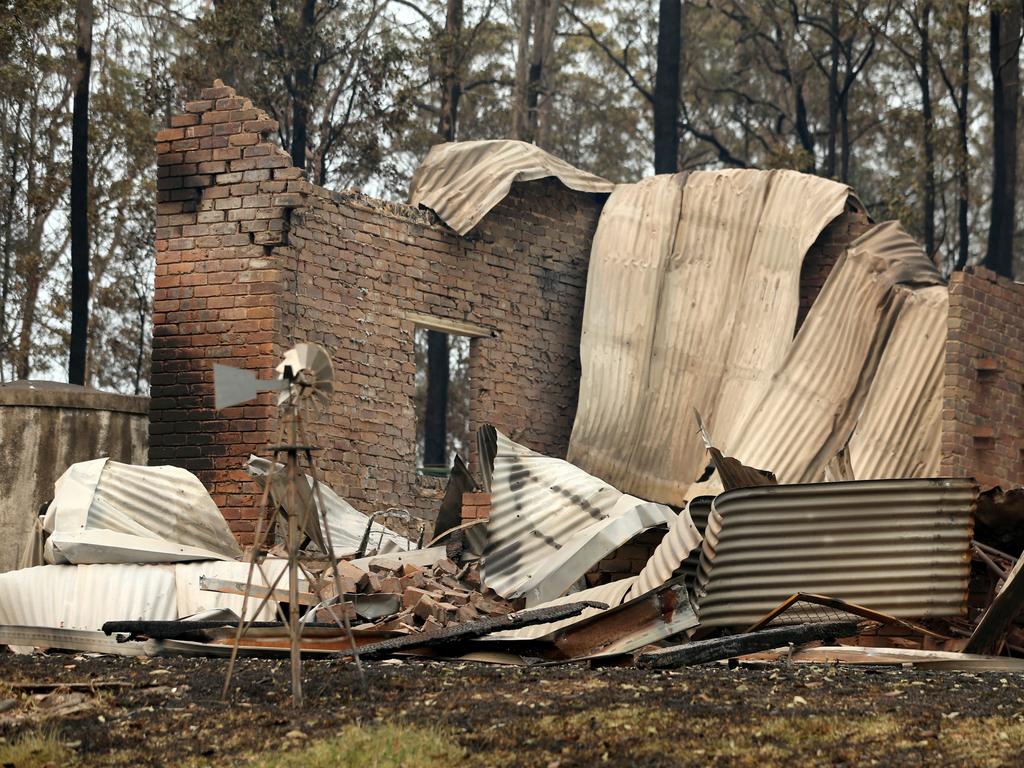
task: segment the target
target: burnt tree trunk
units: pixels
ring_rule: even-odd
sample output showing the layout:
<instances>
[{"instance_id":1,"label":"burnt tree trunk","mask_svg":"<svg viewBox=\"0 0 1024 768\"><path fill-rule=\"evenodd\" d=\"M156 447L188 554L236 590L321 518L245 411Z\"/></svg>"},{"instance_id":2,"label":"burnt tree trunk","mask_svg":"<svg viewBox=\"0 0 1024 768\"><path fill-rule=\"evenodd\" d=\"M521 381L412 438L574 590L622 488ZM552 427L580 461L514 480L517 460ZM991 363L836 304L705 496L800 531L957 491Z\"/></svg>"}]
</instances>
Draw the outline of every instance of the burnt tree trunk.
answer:
<instances>
[{"instance_id":1,"label":"burnt tree trunk","mask_svg":"<svg viewBox=\"0 0 1024 768\"><path fill-rule=\"evenodd\" d=\"M679 135L681 36L682 12L681 0L660 0L658 27L657 58L653 107L654 139L654 159L655 173L675 173L678 169Z\"/></svg>"},{"instance_id":2,"label":"burnt tree trunk","mask_svg":"<svg viewBox=\"0 0 1024 768\"><path fill-rule=\"evenodd\" d=\"M70 189L71 308L71 325L68 380L73 384L84 385L86 378L86 362L88 338L90 262L89 251L89 203L88 199L89 169L88 149L89 139L89 94L91 74L91 47L93 12L91 0L78 0L76 6L76 50L77 68L73 102Z\"/></svg>"},{"instance_id":3,"label":"burnt tree trunk","mask_svg":"<svg viewBox=\"0 0 1024 768\"><path fill-rule=\"evenodd\" d=\"M308 127L312 84L311 65L313 42L311 38L315 24L316 0L302 0L302 6L300 10L299 31L297 37L296 61L293 72L292 117L290 152L293 166L306 169L306 153L308 142Z\"/></svg>"},{"instance_id":4,"label":"burnt tree trunk","mask_svg":"<svg viewBox=\"0 0 1024 768\"><path fill-rule=\"evenodd\" d=\"M558 14L560 7L558 0L538 0L535 11L540 13L535 18L533 43L525 93L526 97L526 136L521 138L537 143L544 130L540 120L540 103L542 94L546 102L549 97L550 83L554 54L554 41Z\"/></svg>"},{"instance_id":5,"label":"burnt tree trunk","mask_svg":"<svg viewBox=\"0 0 1024 768\"><path fill-rule=\"evenodd\" d=\"M425 418L424 466L444 466L447 462L447 411L449 376L449 356L447 335L439 331L427 330L427 382Z\"/></svg>"},{"instance_id":6,"label":"burnt tree trunk","mask_svg":"<svg viewBox=\"0 0 1024 768\"><path fill-rule=\"evenodd\" d=\"M832 0L830 4L830 25L831 39L829 51L830 60L828 82L828 105L827 148L824 175L830 178L835 178L837 169L837 138L840 106L839 101L839 11L838 0Z\"/></svg>"},{"instance_id":7,"label":"burnt tree trunk","mask_svg":"<svg viewBox=\"0 0 1024 768\"><path fill-rule=\"evenodd\" d=\"M955 269L961 270L966 267L969 256L969 244L970 236L968 216L969 196L969 147L968 104L970 77L970 24L971 20L969 2L965 2L961 12L960 29L960 71L959 94L957 109L958 152L957 157L957 185L959 246Z\"/></svg>"},{"instance_id":8,"label":"burnt tree trunk","mask_svg":"<svg viewBox=\"0 0 1024 768\"><path fill-rule=\"evenodd\" d=\"M803 91L803 81L794 84L795 112L795 127L800 144L807 154L807 159L800 170L807 173L814 173L816 169L816 160L815 139L809 123L807 106Z\"/></svg>"},{"instance_id":9,"label":"burnt tree trunk","mask_svg":"<svg viewBox=\"0 0 1024 768\"><path fill-rule=\"evenodd\" d=\"M525 140L526 134L526 94L529 60L529 49L532 32L534 12L534 0L520 0L519 28L515 74L514 98L511 131L513 137L520 140Z\"/></svg>"},{"instance_id":10,"label":"burnt tree trunk","mask_svg":"<svg viewBox=\"0 0 1024 768\"><path fill-rule=\"evenodd\" d=\"M437 132L442 141L449 142L455 141L458 115L458 107L461 96L462 83L459 69L460 49L459 42L463 25L463 0L448 0L447 5L446 23L442 47L444 70L442 80L442 93L441 108Z\"/></svg>"},{"instance_id":11,"label":"burnt tree trunk","mask_svg":"<svg viewBox=\"0 0 1024 768\"><path fill-rule=\"evenodd\" d=\"M929 1L924 6L922 12L919 55L919 84L921 92L922 106L924 165L922 169L923 181L923 214L922 228L926 253L930 258L934 258L936 249L935 209L936 205L935 156L935 129L930 85L931 76L930 23L932 7Z\"/></svg>"},{"instance_id":12,"label":"burnt tree trunk","mask_svg":"<svg viewBox=\"0 0 1024 768\"><path fill-rule=\"evenodd\" d=\"M1019 88L1019 51L1021 24L1021 0L1013 0L1001 9L994 8L990 14L990 63L993 81L993 184L990 225L985 265L999 274L1013 277L1013 247L1017 150L1017 131Z\"/></svg>"}]
</instances>

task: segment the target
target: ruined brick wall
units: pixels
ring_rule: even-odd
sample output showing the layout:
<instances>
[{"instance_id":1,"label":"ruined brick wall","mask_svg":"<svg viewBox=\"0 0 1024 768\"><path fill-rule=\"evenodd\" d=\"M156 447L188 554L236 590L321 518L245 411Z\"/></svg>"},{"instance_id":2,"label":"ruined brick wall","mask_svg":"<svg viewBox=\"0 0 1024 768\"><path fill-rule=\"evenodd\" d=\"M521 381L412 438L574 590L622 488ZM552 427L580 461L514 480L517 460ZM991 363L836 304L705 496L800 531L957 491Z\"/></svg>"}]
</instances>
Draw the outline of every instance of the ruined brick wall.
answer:
<instances>
[{"instance_id":1,"label":"ruined brick wall","mask_svg":"<svg viewBox=\"0 0 1024 768\"><path fill-rule=\"evenodd\" d=\"M997 484L1006 488L1024 483L1024 315L1024 286L983 268L969 268L950 277L950 302L944 378L942 448L943 453L942 474L956 476L974 476L982 486Z\"/></svg>"},{"instance_id":2,"label":"ruined brick wall","mask_svg":"<svg viewBox=\"0 0 1024 768\"><path fill-rule=\"evenodd\" d=\"M266 393L252 403L218 412L213 409L212 363L222 362L269 375L287 348L300 341L318 341L332 351L338 392L312 436L328 483L364 512L396 506L432 520L443 492L443 480L417 476L415 454L413 315L470 323L488 332L470 343L471 427L490 421L515 440L551 455L564 456L574 418L579 376L579 337L590 245L604 197L569 191L553 179L518 186L466 237L457 236L430 213L352 193L337 194L311 185L270 136L278 128L266 113L218 82L157 135L158 187L150 462L178 464L199 474L243 542L251 538L259 491L242 468L249 453L264 454L276 431L274 396ZM867 228L867 217L851 209L825 230L809 252L801 282L801 318L819 290L842 248Z\"/></svg>"},{"instance_id":3,"label":"ruined brick wall","mask_svg":"<svg viewBox=\"0 0 1024 768\"><path fill-rule=\"evenodd\" d=\"M868 231L872 225L871 220L859 205L851 201L847 205L846 210L825 228L808 251L802 265L800 280L800 302L796 327L798 331L825 283L835 264L846 248L856 239Z\"/></svg>"},{"instance_id":4,"label":"ruined brick wall","mask_svg":"<svg viewBox=\"0 0 1024 768\"><path fill-rule=\"evenodd\" d=\"M432 214L353 193L335 194L312 187L304 205L291 210L287 247L279 250L288 270L282 332L285 338L316 341L333 351L337 385L324 435L329 442L324 465L331 483L362 510L399 506L432 520L440 500L442 482L415 474L414 349L415 314L468 322L495 333L470 340L470 428L489 422L519 442L548 454L565 455L574 416L579 377L579 337L590 244L600 204L593 196L572 192L551 180L515 186L511 194L465 239L436 223Z\"/></svg>"},{"instance_id":5,"label":"ruined brick wall","mask_svg":"<svg viewBox=\"0 0 1024 768\"><path fill-rule=\"evenodd\" d=\"M468 237L458 237L429 213L351 193L336 194L310 184L269 137L277 123L218 82L157 135L158 189L150 459L153 464L172 463L198 473L242 541L250 539L259 491L241 467L250 453L264 454L276 428L273 394L265 394L251 404L216 412L213 408L212 363L221 362L271 375L283 352L298 341L318 341L332 352L338 388L327 415L312 430L327 481L364 513L397 505L431 520L441 499L442 481L416 476L414 398L413 313L471 323L495 334L472 340L470 359L472 429L488 420L518 441L554 455L565 455L574 415L579 373L578 345L590 244L604 197L569 191L553 180L518 186Z\"/></svg>"}]
</instances>

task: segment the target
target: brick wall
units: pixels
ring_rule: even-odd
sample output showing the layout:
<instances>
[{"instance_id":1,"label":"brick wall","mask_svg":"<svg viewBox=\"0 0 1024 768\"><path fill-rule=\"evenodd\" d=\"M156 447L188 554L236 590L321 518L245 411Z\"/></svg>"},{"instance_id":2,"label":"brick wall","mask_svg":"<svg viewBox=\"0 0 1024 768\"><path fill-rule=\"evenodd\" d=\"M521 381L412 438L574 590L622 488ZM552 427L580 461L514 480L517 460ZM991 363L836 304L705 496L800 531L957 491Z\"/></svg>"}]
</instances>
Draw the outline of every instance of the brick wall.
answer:
<instances>
[{"instance_id":1,"label":"brick wall","mask_svg":"<svg viewBox=\"0 0 1024 768\"><path fill-rule=\"evenodd\" d=\"M578 345L590 244L604 197L569 191L552 179L518 186L466 237L457 236L430 213L352 193L333 193L310 184L270 136L278 126L267 114L217 81L157 135L158 187L150 462L181 465L199 474L240 539L251 539L259 491L241 467L250 453L264 454L277 429L273 394L218 413L213 408L212 364L218 361L270 375L285 350L300 340L322 343L333 355L338 389L328 411L312 431L327 482L365 513L395 505L432 520L443 492L443 481L416 475L415 452L413 313L469 323L494 333L471 340L471 428L490 421L515 440L551 455L565 455L574 416L579 376ZM801 319L845 244L867 228L867 217L853 208L826 229L809 252L802 277Z\"/></svg>"},{"instance_id":2,"label":"brick wall","mask_svg":"<svg viewBox=\"0 0 1024 768\"><path fill-rule=\"evenodd\" d=\"M464 493L462 497L461 520L463 524L483 520L489 520L491 512L491 497L490 493L482 492L474 492L472 493Z\"/></svg>"},{"instance_id":3,"label":"brick wall","mask_svg":"<svg viewBox=\"0 0 1024 768\"><path fill-rule=\"evenodd\" d=\"M321 342L333 355L337 389L328 412L311 431L327 481L364 513L397 505L432 520L443 492L443 481L416 476L415 460L413 313L471 323L495 334L471 340L471 428L489 420L516 440L551 454L564 456L574 416L579 374L578 344L590 243L604 197L569 191L553 180L519 186L466 237L457 236L430 213L352 193L336 194L310 184L269 136L277 124L219 81L157 135L158 191L150 461L184 466L200 475L241 540L250 539L259 493L242 468L249 453L263 454L276 429L273 395L267 393L251 404L218 412L213 410L212 364L218 361L270 375L284 351L297 341Z\"/></svg>"},{"instance_id":4,"label":"brick wall","mask_svg":"<svg viewBox=\"0 0 1024 768\"><path fill-rule=\"evenodd\" d=\"M943 403L942 474L957 476L974 476L983 487L996 484L1006 488L1024 483L1024 315L1024 287L983 268L969 268L964 272L954 273L950 280L950 302Z\"/></svg>"}]
</instances>

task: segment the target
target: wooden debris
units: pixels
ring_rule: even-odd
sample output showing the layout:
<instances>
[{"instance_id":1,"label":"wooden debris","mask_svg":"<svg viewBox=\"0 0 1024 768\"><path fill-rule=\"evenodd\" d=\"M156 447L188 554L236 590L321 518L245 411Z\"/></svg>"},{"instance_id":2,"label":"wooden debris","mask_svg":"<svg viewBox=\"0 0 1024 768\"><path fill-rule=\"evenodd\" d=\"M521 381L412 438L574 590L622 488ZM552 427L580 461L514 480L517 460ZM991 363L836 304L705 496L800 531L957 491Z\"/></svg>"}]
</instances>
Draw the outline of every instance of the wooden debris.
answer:
<instances>
[{"instance_id":1,"label":"wooden debris","mask_svg":"<svg viewBox=\"0 0 1024 768\"><path fill-rule=\"evenodd\" d=\"M770 628L757 632L699 641L654 651L640 655L637 660L638 666L652 668L671 668L712 662L776 648L790 644L801 644L814 641L829 641L858 634L858 621L837 621Z\"/></svg>"},{"instance_id":2,"label":"wooden debris","mask_svg":"<svg viewBox=\"0 0 1024 768\"><path fill-rule=\"evenodd\" d=\"M1011 624L1024 606L1024 576L1021 576L1021 570L1024 565L1024 556L1016 561L1016 563L1006 578L1002 589L988 608L964 649L964 653L985 654L994 651L1005 636Z\"/></svg>"}]
</instances>

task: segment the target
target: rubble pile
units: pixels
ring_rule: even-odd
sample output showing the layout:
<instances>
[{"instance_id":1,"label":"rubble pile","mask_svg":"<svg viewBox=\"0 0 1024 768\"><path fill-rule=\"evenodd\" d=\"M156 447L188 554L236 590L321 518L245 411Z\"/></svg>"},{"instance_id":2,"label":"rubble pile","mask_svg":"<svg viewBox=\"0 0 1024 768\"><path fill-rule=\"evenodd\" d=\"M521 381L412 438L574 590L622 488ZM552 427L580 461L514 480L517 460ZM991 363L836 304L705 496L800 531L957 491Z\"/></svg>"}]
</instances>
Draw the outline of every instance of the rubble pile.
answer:
<instances>
[{"instance_id":1,"label":"rubble pile","mask_svg":"<svg viewBox=\"0 0 1024 768\"><path fill-rule=\"evenodd\" d=\"M69 468L39 524L35 566L0 575L0 642L19 652L66 649L130 655L281 655L290 649L289 617L299 616L301 654L378 658L408 655L509 664L598 659L658 668L736 659L744 663L797 662L869 664L924 664L936 667L1024 670L1024 628L1018 615L1024 603L1024 561L1000 548L1015 539L1021 493L994 489L982 493L970 478L917 478L789 484L722 454L702 427L707 454L724 487L719 493L693 498L680 510L631 496L567 462L535 453L488 426L480 430L482 493L470 496L473 515L450 525L426 546L386 528L380 516L363 515L328 488L302 498L275 490L303 515L315 507L330 530L334 557L308 537L301 572L278 541L261 553L232 551L230 532L193 476L177 478L163 469L90 462ZM592 587L595 567L645 534L657 544L640 570ZM315 488L308 475L299 488Z\"/></svg>"},{"instance_id":2,"label":"rubble pile","mask_svg":"<svg viewBox=\"0 0 1024 768\"><path fill-rule=\"evenodd\" d=\"M338 562L338 576L342 592L342 601L353 604L356 616L368 622L355 628L384 630L405 633L432 631L454 624L510 614L515 606L480 585L479 564L474 561L461 567L446 557L424 567L389 559L385 556L370 563L365 570L346 561ZM320 594L327 598L336 598L338 588L329 572L322 576ZM330 622L329 609L317 609L313 619L317 624Z\"/></svg>"}]
</instances>

